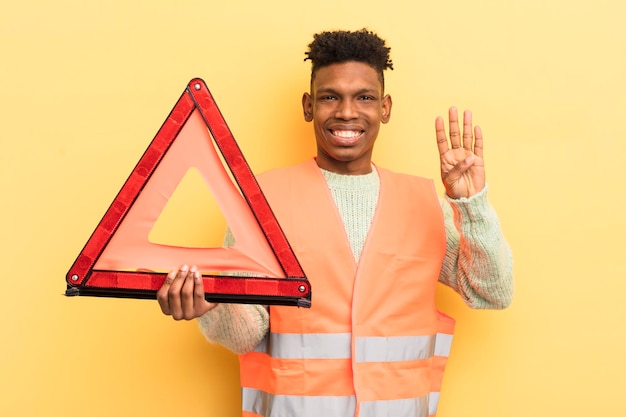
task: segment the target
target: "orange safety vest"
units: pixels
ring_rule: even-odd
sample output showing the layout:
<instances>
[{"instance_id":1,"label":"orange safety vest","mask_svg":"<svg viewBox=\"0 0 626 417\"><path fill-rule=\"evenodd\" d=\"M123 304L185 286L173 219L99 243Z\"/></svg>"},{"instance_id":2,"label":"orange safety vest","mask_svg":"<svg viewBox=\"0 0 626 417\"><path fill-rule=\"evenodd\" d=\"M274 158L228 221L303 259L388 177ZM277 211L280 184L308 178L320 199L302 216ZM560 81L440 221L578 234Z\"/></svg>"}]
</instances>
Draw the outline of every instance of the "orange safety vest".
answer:
<instances>
[{"instance_id":1,"label":"orange safety vest","mask_svg":"<svg viewBox=\"0 0 626 417\"><path fill-rule=\"evenodd\" d=\"M441 208L432 181L376 168L380 178L379 200L360 261L356 263L338 211L324 177L313 159L299 166L274 170L259 176L259 183L312 285L312 309L277 306L270 306L270 332L254 351L240 356L243 417L398 417L435 416L444 369L451 346L454 320L435 309L435 289L446 247L446 239Z\"/></svg>"}]
</instances>

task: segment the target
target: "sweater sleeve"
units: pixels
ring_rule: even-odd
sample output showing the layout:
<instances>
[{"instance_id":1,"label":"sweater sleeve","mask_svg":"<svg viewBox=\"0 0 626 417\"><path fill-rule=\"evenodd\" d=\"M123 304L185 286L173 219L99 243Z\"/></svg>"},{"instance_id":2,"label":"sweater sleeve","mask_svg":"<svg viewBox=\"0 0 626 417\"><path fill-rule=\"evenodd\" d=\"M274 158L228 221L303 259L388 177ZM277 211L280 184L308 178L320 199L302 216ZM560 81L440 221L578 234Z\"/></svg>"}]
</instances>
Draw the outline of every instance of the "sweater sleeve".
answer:
<instances>
[{"instance_id":1,"label":"sweater sleeve","mask_svg":"<svg viewBox=\"0 0 626 417\"><path fill-rule=\"evenodd\" d=\"M269 314L266 308L261 305L243 304L229 304L221 303L211 310L198 318L198 323L201 331L206 338L211 342L220 344L232 351L238 354L243 354L252 351L265 336L269 328Z\"/></svg>"},{"instance_id":2,"label":"sweater sleeve","mask_svg":"<svg viewBox=\"0 0 626 417\"><path fill-rule=\"evenodd\" d=\"M221 303L197 319L201 332L210 342L217 343L238 354L243 354L252 351L265 336L269 329L269 313L266 307L261 305L243 304L231 304ZM229 228L223 241L226 247L234 245L234 238Z\"/></svg>"},{"instance_id":3,"label":"sweater sleeve","mask_svg":"<svg viewBox=\"0 0 626 417\"><path fill-rule=\"evenodd\" d=\"M446 232L447 248L438 280L460 294L467 305L476 309L503 309L511 304L513 292L512 255L509 247L502 233L497 215L487 199L487 187L471 198L453 199L447 197L441 200Z\"/></svg>"}]
</instances>

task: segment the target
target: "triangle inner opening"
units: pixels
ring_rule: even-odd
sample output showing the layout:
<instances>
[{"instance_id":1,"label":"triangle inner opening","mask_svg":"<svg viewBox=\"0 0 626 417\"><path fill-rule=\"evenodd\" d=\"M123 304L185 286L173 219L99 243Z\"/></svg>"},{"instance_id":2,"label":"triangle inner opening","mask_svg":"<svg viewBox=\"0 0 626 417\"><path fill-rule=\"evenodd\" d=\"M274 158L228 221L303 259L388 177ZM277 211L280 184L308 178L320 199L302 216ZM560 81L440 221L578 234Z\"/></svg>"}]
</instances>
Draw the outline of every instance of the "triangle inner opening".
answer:
<instances>
[{"instance_id":1,"label":"triangle inner opening","mask_svg":"<svg viewBox=\"0 0 626 417\"><path fill-rule=\"evenodd\" d=\"M148 236L148 242L155 244L194 248L203 248L220 247L223 242L227 224L220 208L198 169L194 167L190 167L176 188L154 224Z\"/></svg>"}]
</instances>

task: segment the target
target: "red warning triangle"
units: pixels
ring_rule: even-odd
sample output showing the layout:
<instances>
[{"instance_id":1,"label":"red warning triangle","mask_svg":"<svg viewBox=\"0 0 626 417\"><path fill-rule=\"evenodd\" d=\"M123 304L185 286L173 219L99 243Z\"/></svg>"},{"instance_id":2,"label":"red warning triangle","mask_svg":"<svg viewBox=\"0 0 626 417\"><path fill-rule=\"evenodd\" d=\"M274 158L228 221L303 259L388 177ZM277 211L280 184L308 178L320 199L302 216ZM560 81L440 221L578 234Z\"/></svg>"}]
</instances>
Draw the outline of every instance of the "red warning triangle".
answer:
<instances>
[{"instance_id":1,"label":"red warning triangle","mask_svg":"<svg viewBox=\"0 0 626 417\"><path fill-rule=\"evenodd\" d=\"M168 272L184 263L197 265L202 272L206 300L217 302L310 306L311 292L310 284L211 94L203 80L193 78L103 217L67 274L67 295L79 295L142 298L155 298ZM235 243L233 247L193 248L150 243L148 236L169 198L190 168L196 168L215 198L234 237ZM245 276L231 276L243 272Z\"/></svg>"}]
</instances>

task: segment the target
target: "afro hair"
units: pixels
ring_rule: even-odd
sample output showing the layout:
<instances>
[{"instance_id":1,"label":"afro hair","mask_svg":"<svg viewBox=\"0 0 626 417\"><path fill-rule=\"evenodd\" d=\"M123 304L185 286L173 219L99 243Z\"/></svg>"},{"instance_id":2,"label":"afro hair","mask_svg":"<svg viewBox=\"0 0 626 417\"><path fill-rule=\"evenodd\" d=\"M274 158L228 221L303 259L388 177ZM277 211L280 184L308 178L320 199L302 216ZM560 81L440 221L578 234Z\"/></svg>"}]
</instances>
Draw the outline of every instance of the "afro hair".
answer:
<instances>
[{"instance_id":1,"label":"afro hair","mask_svg":"<svg viewBox=\"0 0 626 417\"><path fill-rule=\"evenodd\" d=\"M314 35L313 42L308 45L309 49L305 54L306 56L305 61L310 60L312 64L311 77L313 79L316 72L319 68L334 64L352 61L366 63L376 70L382 80L384 70L389 69L393 70L393 65L390 56L390 48L385 45L385 41L376 34L364 28L357 31L326 31Z\"/></svg>"}]
</instances>

